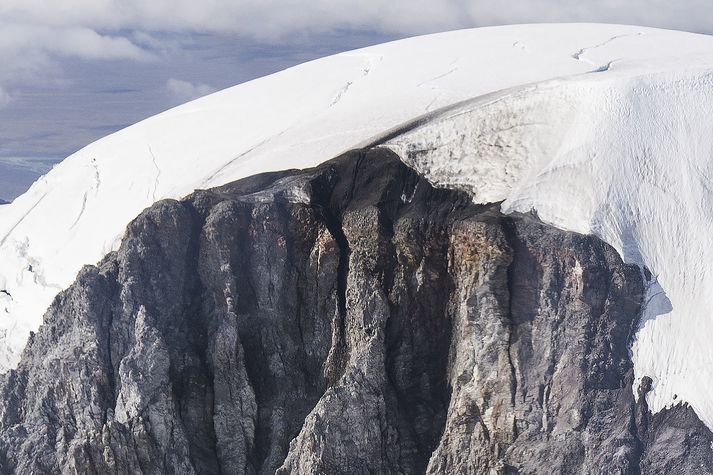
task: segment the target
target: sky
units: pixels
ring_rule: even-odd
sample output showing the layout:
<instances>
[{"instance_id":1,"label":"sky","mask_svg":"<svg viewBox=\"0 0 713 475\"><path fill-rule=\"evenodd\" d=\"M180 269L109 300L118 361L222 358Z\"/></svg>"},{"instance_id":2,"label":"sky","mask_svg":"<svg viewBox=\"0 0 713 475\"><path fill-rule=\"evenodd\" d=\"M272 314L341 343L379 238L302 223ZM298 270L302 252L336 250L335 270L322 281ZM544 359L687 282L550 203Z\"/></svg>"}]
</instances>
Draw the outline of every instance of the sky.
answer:
<instances>
[{"instance_id":1,"label":"sky","mask_svg":"<svg viewBox=\"0 0 713 475\"><path fill-rule=\"evenodd\" d=\"M471 27L534 22L611 22L668 28L713 34L713 0L508 0L366 0L348 2L344 0L86 0L0 0L0 199L11 200L25 190L28 185L55 163L93 141L133 123L191 99L319 57L413 35Z\"/></svg>"}]
</instances>

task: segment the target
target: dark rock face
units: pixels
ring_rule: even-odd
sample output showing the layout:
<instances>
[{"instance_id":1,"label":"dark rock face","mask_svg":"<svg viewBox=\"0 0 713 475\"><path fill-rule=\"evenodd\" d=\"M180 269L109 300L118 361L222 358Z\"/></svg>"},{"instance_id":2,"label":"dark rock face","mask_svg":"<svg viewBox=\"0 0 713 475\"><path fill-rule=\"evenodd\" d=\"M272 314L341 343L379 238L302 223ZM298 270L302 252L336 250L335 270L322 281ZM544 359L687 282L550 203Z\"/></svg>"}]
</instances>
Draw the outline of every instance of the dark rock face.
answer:
<instances>
[{"instance_id":1,"label":"dark rock face","mask_svg":"<svg viewBox=\"0 0 713 475\"><path fill-rule=\"evenodd\" d=\"M129 226L121 249L95 267L85 267L74 285L57 298L38 333L29 342L18 369L0 379L0 465L3 473L145 473L149 474L326 473L711 473L713 437L689 407L678 406L653 417L646 409L646 383L635 403L628 346L639 312L644 287L640 270L622 263L615 251L595 238L556 230L526 216L503 217L495 207L475 206L461 193L433 188L386 150L355 151L313 170L260 175L215 190L198 192L182 202L163 201L148 209Z\"/></svg>"}]
</instances>

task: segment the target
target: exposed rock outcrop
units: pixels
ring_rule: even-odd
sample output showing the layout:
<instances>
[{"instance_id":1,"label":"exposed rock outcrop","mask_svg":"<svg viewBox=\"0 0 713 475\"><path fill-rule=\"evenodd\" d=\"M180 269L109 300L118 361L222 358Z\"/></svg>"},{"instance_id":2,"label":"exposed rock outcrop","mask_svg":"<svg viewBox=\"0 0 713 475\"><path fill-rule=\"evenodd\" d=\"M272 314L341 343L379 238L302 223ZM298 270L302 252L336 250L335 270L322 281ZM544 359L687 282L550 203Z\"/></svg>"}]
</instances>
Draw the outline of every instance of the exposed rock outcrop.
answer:
<instances>
[{"instance_id":1,"label":"exposed rock outcrop","mask_svg":"<svg viewBox=\"0 0 713 475\"><path fill-rule=\"evenodd\" d=\"M624 264L614 250L595 238L556 230L529 216L502 216L495 206L475 206L463 193L431 187L387 150L355 151L313 170L260 175L209 191L199 191L182 202L162 201L147 210L128 227L121 249L94 267L85 267L72 287L59 295L25 350L20 367L0 379L0 465L4 473L449 473L711 473L711 434L688 407L678 406L652 417L646 406L646 381L636 403L628 347L640 310L645 281L639 268Z\"/></svg>"}]
</instances>

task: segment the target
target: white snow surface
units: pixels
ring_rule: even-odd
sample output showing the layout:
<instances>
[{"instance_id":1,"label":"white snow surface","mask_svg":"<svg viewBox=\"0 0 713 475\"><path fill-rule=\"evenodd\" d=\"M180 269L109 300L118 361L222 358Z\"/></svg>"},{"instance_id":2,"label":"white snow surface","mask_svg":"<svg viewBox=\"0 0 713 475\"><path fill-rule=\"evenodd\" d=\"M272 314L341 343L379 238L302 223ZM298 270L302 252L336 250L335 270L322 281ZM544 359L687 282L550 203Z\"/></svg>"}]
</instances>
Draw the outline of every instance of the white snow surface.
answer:
<instances>
[{"instance_id":1,"label":"white snow surface","mask_svg":"<svg viewBox=\"0 0 713 475\"><path fill-rule=\"evenodd\" d=\"M477 202L503 201L504 212L535 210L542 220L564 229L595 234L614 246L626 261L647 266L656 277L650 284L649 296L632 351L637 377L652 376L655 385L647 400L654 411L681 400L689 402L709 428L713 425L713 247L713 37L629 26L581 24L507 26L456 31L398 41L317 60L207 96L151 118L94 143L67 158L11 204L0 207L0 369L15 366L30 331L37 329L54 295L72 283L79 269L118 247L124 228L142 209L162 198L179 198L195 190L219 185L260 172L314 166L349 149L368 144L392 131L401 131L386 144L435 184L467 190Z\"/></svg>"}]
</instances>

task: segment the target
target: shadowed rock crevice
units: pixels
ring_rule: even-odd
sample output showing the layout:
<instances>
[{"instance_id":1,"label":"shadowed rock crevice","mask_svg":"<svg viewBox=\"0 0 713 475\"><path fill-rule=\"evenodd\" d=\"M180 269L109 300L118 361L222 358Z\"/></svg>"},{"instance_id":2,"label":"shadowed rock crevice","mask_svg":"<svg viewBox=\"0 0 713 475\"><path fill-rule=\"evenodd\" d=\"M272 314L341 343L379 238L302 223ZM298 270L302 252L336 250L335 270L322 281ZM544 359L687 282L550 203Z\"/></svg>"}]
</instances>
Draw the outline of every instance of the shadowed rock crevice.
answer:
<instances>
[{"instance_id":1,"label":"shadowed rock crevice","mask_svg":"<svg viewBox=\"0 0 713 475\"><path fill-rule=\"evenodd\" d=\"M464 193L432 187L386 149L352 151L315 169L264 174L192 195L185 200L157 202L129 225L120 250L81 272L75 284L56 298L39 332L30 339L18 369L0 377L0 472L5 473L547 473L710 473L712 436L690 408L681 405L651 416L646 405L647 383L636 402L631 388L633 371L627 348L640 311L644 286L640 269L624 264L613 249L596 239L547 227L532 216L502 216L497 205L475 206Z\"/></svg>"}]
</instances>

